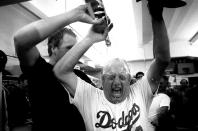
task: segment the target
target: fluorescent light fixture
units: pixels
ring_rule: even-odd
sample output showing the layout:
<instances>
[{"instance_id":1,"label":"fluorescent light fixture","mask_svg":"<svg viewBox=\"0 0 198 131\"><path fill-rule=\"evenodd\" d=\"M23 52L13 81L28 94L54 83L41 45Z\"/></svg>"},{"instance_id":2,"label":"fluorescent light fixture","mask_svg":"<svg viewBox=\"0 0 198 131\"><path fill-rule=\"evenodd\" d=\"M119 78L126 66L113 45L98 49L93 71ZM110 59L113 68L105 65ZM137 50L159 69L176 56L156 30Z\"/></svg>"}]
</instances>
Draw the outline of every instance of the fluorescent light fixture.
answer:
<instances>
[{"instance_id":1,"label":"fluorescent light fixture","mask_svg":"<svg viewBox=\"0 0 198 131\"><path fill-rule=\"evenodd\" d=\"M189 41L191 45L192 44L196 42L198 38L198 30Z\"/></svg>"}]
</instances>

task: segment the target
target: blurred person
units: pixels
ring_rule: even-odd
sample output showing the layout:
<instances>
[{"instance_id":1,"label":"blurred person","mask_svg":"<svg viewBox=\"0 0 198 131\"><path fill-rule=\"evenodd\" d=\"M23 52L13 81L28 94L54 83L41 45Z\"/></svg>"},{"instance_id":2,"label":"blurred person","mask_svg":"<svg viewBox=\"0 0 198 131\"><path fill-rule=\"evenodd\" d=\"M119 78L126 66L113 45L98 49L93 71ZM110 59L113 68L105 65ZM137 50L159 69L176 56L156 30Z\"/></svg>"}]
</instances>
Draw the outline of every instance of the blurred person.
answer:
<instances>
[{"instance_id":1,"label":"blurred person","mask_svg":"<svg viewBox=\"0 0 198 131\"><path fill-rule=\"evenodd\" d=\"M188 80L184 79L181 79L180 84L180 90L185 92L186 91L189 89L189 85Z\"/></svg>"},{"instance_id":2,"label":"blurred person","mask_svg":"<svg viewBox=\"0 0 198 131\"><path fill-rule=\"evenodd\" d=\"M73 94L68 94L68 92L57 79L53 72L53 68L66 52L71 49L73 45L77 43L77 39L75 33L71 29L64 27L70 24L76 22L82 22L91 24L100 23L102 19L93 19L88 13L88 4L84 5L81 5L69 11L59 15L36 21L25 26L20 29L15 33L14 38L15 49L20 62L20 66L24 74L27 76L29 89L30 99L32 110L33 130L40 131L50 131L71 130L75 131L80 130L85 130L85 128L82 117L80 115L76 107L70 104L69 97L73 97ZM44 60L41 56L36 46L38 44L48 37L48 43L49 63ZM77 75L88 82L90 80L83 77L88 77L83 73L78 70L73 70Z\"/></svg>"},{"instance_id":3,"label":"blurred person","mask_svg":"<svg viewBox=\"0 0 198 131\"><path fill-rule=\"evenodd\" d=\"M197 113L198 107L194 105L196 104L194 103L197 103L198 97L198 85L196 84L194 84L192 88L191 86L187 93L188 99L188 103L187 107L188 107L186 111L190 112L189 113L189 118L191 118L187 120L189 124L189 126L192 128L190 129L194 131L198 130L198 126L197 128L198 122L198 111Z\"/></svg>"},{"instance_id":4,"label":"blurred person","mask_svg":"<svg viewBox=\"0 0 198 131\"><path fill-rule=\"evenodd\" d=\"M7 61L7 56L4 51L0 50L0 72L2 73L5 69L5 68Z\"/></svg>"},{"instance_id":5,"label":"blurred person","mask_svg":"<svg viewBox=\"0 0 198 131\"><path fill-rule=\"evenodd\" d=\"M159 88L154 96L154 97L151 104L149 111L149 119L155 130L156 131L175 131L176 127L175 128L174 122L171 116L170 111L170 107L171 99L166 93L166 88L167 88L169 84L168 85L168 80L166 76L163 76L160 81Z\"/></svg>"},{"instance_id":6,"label":"blurred person","mask_svg":"<svg viewBox=\"0 0 198 131\"><path fill-rule=\"evenodd\" d=\"M4 51L0 50L0 130L3 131L9 131L8 122L7 108L6 95L5 89L3 85L3 79L2 81L3 73L5 70L6 65L7 61L7 56Z\"/></svg>"},{"instance_id":7,"label":"blurred person","mask_svg":"<svg viewBox=\"0 0 198 131\"><path fill-rule=\"evenodd\" d=\"M137 72L135 76L135 77L137 80L141 79L144 75L144 73L142 72Z\"/></svg>"},{"instance_id":8,"label":"blurred person","mask_svg":"<svg viewBox=\"0 0 198 131\"><path fill-rule=\"evenodd\" d=\"M137 80L141 79L144 75L144 73L142 72L138 72L133 76L132 75L131 80L130 85L131 85L137 82Z\"/></svg>"},{"instance_id":9,"label":"blurred person","mask_svg":"<svg viewBox=\"0 0 198 131\"><path fill-rule=\"evenodd\" d=\"M11 73L7 70L6 69L6 65L8 60L7 56L4 51L0 50L0 69L1 75L2 77L6 75L11 75Z\"/></svg>"},{"instance_id":10,"label":"blurred person","mask_svg":"<svg viewBox=\"0 0 198 131\"><path fill-rule=\"evenodd\" d=\"M191 104L191 100L193 100L189 98L194 95L193 94L193 93L188 91L190 91L189 83L188 85L188 80L184 79L181 79L180 84L177 89L177 92L175 92L175 98L174 96L175 102L175 115L177 127L180 128L184 129L193 130L190 128L193 128L193 121L197 111L194 110L195 108L194 104ZM187 112L189 113L186 113Z\"/></svg>"},{"instance_id":11,"label":"blurred person","mask_svg":"<svg viewBox=\"0 0 198 131\"><path fill-rule=\"evenodd\" d=\"M164 130L166 131L168 130L164 127L168 127L167 123L165 123L165 120L168 114L170 107L170 100L169 96L163 93L158 93L154 96L150 109L149 114L149 118L151 122L152 126L153 125L155 129L155 131L160 131Z\"/></svg>"},{"instance_id":12,"label":"blurred person","mask_svg":"<svg viewBox=\"0 0 198 131\"><path fill-rule=\"evenodd\" d=\"M31 116L31 111L30 113L31 107L28 98L28 91L25 89L27 88L26 85L21 77L11 77L15 79L13 80L7 84L4 85L7 91L6 93L6 97L8 116L8 123L10 131L21 131L22 129L27 131L31 130L32 121ZM4 79L6 80L4 81L10 81L10 78L8 77Z\"/></svg>"},{"instance_id":13,"label":"blurred person","mask_svg":"<svg viewBox=\"0 0 198 131\"><path fill-rule=\"evenodd\" d=\"M95 43L100 42L105 40L107 34L110 30L110 24L107 25L103 32L96 32L94 26L96 25L93 25L88 33L82 41L77 44L69 51L64 56L54 67L54 71L57 77L74 97L71 101L79 110L84 119L86 126L87 131L99 131L106 130L111 131L115 130L136 131L148 131L152 130L151 125L148 120L148 113L149 109L153 96L156 91L161 77L165 69L168 65L170 61L169 41L165 25L162 14L163 8L161 1L149 1L148 7L151 17L153 33L154 37L153 44L154 59L150 67L144 77L131 86L130 87L131 78L130 71L126 61L118 58L109 61L103 68L102 81L103 90L98 89L87 83L83 81L73 73L73 69L76 64L83 54Z\"/></svg>"},{"instance_id":14,"label":"blurred person","mask_svg":"<svg viewBox=\"0 0 198 131\"><path fill-rule=\"evenodd\" d=\"M131 85L133 84L136 83L137 79L136 80L135 76L131 76L130 86Z\"/></svg>"}]
</instances>

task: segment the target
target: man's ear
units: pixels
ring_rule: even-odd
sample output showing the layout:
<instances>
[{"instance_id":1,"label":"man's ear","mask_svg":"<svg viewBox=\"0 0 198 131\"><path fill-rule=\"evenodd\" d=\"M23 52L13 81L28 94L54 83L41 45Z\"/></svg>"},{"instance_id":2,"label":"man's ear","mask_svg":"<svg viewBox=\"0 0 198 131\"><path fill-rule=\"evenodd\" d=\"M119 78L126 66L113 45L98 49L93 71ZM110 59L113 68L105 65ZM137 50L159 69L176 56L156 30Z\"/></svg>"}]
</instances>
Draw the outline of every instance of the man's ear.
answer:
<instances>
[{"instance_id":1,"label":"man's ear","mask_svg":"<svg viewBox=\"0 0 198 131\"><path fill-rule=\"evenodd\" d=\"M56 52L58 48L56 47L52 47L54 48L51 48L52 55L56 53L54 52Z\"/></svg>"}]
</instances>

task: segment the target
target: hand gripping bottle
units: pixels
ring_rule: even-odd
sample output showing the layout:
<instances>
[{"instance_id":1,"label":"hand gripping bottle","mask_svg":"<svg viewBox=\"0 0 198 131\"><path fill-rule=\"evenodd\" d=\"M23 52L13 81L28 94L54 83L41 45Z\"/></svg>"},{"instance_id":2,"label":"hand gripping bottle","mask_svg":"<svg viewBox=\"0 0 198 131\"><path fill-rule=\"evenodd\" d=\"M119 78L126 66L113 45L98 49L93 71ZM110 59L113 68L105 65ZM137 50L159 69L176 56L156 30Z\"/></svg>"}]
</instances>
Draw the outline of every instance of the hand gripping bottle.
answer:
<instances>
[{"instance_id":1,"label":"hand gripping bottle","mask_svg":"<svg viewBox=\"0 0 198 131\"><path fill-rule=\"evenodd\" d=\"M107 25L108 27L108 20L109 20L107 15L106 14L106 13L103 2L101 1L103 0L85 0L86 3L88 3L88 12L92 18L101 18L103 16L105 16L105 21L100 24L97 25L93 27L95 32L99 33L103 33L105 28L106 28ZM111 44L109 37L108 35L105 40L107 46L109 47ZM104 11L104 14L102 16L100 15L96 15L93 13L97 11Z\"/></svg>"}]
</instances>

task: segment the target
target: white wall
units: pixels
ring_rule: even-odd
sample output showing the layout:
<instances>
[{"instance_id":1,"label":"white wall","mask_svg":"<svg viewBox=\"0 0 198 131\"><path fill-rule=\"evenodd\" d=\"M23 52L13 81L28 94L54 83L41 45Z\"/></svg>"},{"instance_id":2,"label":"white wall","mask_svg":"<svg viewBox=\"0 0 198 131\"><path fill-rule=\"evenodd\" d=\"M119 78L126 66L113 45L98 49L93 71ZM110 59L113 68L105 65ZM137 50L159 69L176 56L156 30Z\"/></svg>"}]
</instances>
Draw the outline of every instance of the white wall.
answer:
<instances>
[{"instance_id":1,"label":"white wall","mask_svg":"<svg viewBox=\"0 0 198 131\"><path fill-rule=\"evenodd\" d=\"M140 71L145 73L146 71L149 67L151 63L151 60L144 60L140 61L134 61L128 62L129 67L131 72L131 75L135 75L136 73Z\"/></svg>"},{"instance_id":2,"label":"white wall","mask_svg":"<svg viewBox=\"0 0 198 131\"><path fill-rule=\"evenodd\" d=\"M170 49L171 57L175 57L190 56L198 57L198 42L191 45L190 44L188 41L179 41L175 42L171 42L170 45ZM137 73L139 71L145 72L149 67L151 63L151 59L153 59L153 54L152 49L153 47L151 43L145 45L141 48L144 50L144 58L141 59L143 60L135 61L129 61L129 65L131 70L131 74L133 75Z\"/></svg>"},{"instance_id":3,"label":"white wall","mask_svg":"<svg viewBox=\"0 0 198 131\"><path fill-rule=\"evenodd\" d=\"M198 50L198 47L196 43L192 45L189 45L191 44L187 41L170 41L170 49L171 57L187 56L196 56L197 58L198 54L198 53L195 52ZM144 48L145 54L145 58L142 59L152 59L153 57L153 53L152 51L153 45L150 41L150 43L143 46L142 48Z\"/></svg>"}]
</instances>

